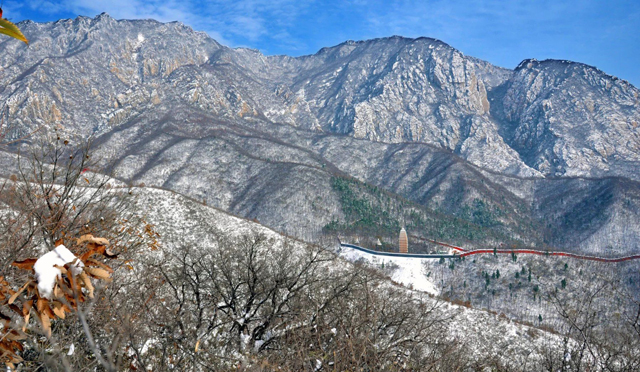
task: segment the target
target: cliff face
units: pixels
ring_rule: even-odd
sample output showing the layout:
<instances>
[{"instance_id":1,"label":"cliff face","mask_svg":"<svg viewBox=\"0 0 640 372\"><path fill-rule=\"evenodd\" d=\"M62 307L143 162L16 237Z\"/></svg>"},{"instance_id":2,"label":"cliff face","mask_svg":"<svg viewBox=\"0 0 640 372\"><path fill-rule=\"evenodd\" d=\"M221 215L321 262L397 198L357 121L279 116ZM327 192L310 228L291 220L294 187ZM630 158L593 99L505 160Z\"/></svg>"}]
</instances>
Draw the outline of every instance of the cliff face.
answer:
<instances>
[{"instance_id":1,"label":"cliff face","mask_svg":"<svg viewBox=\"0 0 640 372\"><path fill-rule=\"evenodd\" d=\"M395 37L358 42L350 41L306 57L266 56L248 49L227 49L204 35L177 23L163 24L153 21L117 21L104 14L92 19L82 17L45 24L27 23L21 25L33 41L28 49L6 39L1 45L7 52L0 59L3 72L0 82L4 88L0 95L18 136L45 123L56 123L87 133L108 131L161 104L170 105L180 100L225 120L234 122L249 117L317 131L346 134L378 142L422 142L452 151L474 164L487 169L520 176L622 176L637 179L639 106L637 88L591 67L574 62L526 60L513 72L467 56L440 41L426 38L410 39Z\"/></svg>"},{"instance_id":2,"label":"cliff face","mask_svg":"<svg viewBox=\"0 0 640 372\"><path fill-rule=\"evenodd\" d=\"M230 49L179 23L164 24L153 21L117 21L105 14L92 19L83 17L44 24L24 22L20 26L31 41L29 48L4 38L0 46L0 100L12 139L42 127L55 127L65 134L94 137L105 162L127 181L170 188L292 234L311 235L342 214L340 196L330 189L332 176L353 177L416 203L458 217L466 217L476 199L495 207L503 230L535 244L563 245L596 251L610 247L612 241L637 246L640 227L633 223L638 214L640 105L636 88L594 68L574 62L527 60L511 71L465 55L437 39L394 37L357 42L350 41L305 57L266 56L250 49Z\"/></svg>"},{"instance_id":3,"label":"cliff face","mask_svg":"<svg viewBox=\"0 0 640 372\"><path fill-rule=\"evenodd\" d=\"M592 67L568 61L546 61L526 60L517 67L514 75L506 85L502 108L499 114L509 125L508 142L521 156L526 163L546 175L567 176L601 176L614 174L637 179L640 142L638 126L640 119L639 91L627 82L611 77Z\"/></svg>"},{"instance_id":4,"label":"cliff face","mask_svg":"<svg viewBox=\"0 0 640 372\"><path fill-rule=\"evenodd\" d=\"M498 171L505 171L525 176L534 176L538 173L522 162L517 153L506 144L498 132L499 126L491 115L490 92L508 80L512 72L466 56L438 40L422 38L413 40L395 37L364 42L349 42L333 48L320 51L317 55L310 57L318 67L301 71L293 89L310 107L325 131L348 134L354 137L383 142L422 142L453 151L474 163Z\"/></svg>"},{"instance_id":5,"label":"cliff face","mask_svg":"<svg viewBox=\"0 0 640 372\"><path fill-rule=\"evenodd\" d=\"M162 83L171 73L182 66L206 63L209 55L221 46L206 36L177 23L163 24L152 21L139 21L119 22L104 14L92 19L84 17L44 24L25 22L21 25L30 36L31 42L28 48L23 48L3 38L2 47L5 51L0 58L2 69L0 84L3 88L0 96L16 135L25 133L38 127L43 123L49 126L58 125L78 133L87 134L103 131L121 124L143 111L162 101ZM184 38L188 43L178 42Z\"/></svg>"}]
</instances>

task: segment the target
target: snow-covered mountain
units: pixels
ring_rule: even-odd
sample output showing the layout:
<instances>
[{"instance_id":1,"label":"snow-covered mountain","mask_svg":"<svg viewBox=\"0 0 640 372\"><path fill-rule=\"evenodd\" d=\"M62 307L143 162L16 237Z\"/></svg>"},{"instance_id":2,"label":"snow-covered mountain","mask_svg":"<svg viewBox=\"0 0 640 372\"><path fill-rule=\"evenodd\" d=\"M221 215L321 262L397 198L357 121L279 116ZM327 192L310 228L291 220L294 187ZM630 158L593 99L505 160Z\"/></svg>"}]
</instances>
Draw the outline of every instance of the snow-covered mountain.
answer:
<instances>
[{"instance_id":1,"label":"snow-covered mountain","mask_svg":"<svg viewBox=\"0 0 640 372\"><path fill-rule=\"evenodd\" d=\"M638 168L640 107L636 87L589 66L573 62L526 60L513 71L464 55L443 42L427 38L410 39L398 37L344 43L305 57L267 56L250 49L230 49L179 23L115 20L104 13L92 19L85 17L49 23L24 22L20 26L31 41L30 47L3 38L0 60L0 98L9 127L9 138L17 138L43 126L84 137L93 135L104 161L123 181L166 187L305 239L312 239L332 220L348 222L343 198L332 186L336 177L352 178L383 189L432 214L436 212L467 221L492 235L479 243L495 244L511 238L535 246L549 245L586 251L635 251L640 241L640 227L636 222L640 209ZM445 234L436 237L473 245L475 238Z\"/></svg>"}]
</instances>

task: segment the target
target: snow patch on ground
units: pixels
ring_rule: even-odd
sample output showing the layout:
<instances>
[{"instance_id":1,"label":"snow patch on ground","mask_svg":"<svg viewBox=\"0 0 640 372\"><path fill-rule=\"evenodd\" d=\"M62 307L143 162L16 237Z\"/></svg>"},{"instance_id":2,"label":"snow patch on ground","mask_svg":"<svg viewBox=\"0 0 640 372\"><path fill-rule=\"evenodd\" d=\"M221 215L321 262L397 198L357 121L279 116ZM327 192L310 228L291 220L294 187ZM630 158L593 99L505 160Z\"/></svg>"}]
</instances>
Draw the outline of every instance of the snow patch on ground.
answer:
<instances>
[{"instance_id":1,"label":"snow patch on ground","mask_svg":"<svg viewBox=\"0 0 640 372\"><path fill-rule=\"evenodd\" d=\"M353 262L363 259L378 268L398 266L390 275L391 279L406 286L410 286L414 289L437 295L439 292L434 283L428 278L424 269L423 260L436 260L434 259L410 258L385 256L366 253L349 247L342 247L340 254L343 258Z\"/></svg>"}]
</instances>

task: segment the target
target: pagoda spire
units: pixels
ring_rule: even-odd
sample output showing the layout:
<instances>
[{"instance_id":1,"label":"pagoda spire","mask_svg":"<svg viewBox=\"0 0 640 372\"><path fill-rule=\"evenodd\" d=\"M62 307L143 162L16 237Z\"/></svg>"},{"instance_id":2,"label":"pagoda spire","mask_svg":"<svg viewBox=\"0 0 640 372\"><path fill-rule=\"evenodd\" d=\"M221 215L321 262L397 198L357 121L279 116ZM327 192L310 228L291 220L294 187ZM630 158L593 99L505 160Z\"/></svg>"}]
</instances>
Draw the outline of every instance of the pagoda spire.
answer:
<instances>
[{"instance_id":1,"label":"pagoda spire","mask_svg":"<svg viewBox=\"0 0 640 372\"><path fill-rule=\"evenodd\" d=\"M408 253L408 237L405 228L403 227L400 232L399 239L399 252L402 253Z\"/></svg>"}]
</instances>

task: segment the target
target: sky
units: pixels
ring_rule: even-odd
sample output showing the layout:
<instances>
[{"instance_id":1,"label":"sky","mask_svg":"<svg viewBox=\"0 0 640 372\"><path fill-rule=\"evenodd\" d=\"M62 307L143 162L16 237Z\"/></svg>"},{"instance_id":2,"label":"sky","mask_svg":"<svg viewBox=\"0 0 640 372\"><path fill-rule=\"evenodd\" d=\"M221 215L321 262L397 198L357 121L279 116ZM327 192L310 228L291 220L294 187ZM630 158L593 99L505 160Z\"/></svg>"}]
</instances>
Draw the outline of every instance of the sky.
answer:
<instances>
[{"instance_id":1,"label":"sky","mask_svg":"<svg viewBox=\"0 0 640 372\"><path fill-rule=\"evenodd\" d=\"M154 19L165 22L180 21L198 31L204 31L219 42L230 47L251 47L268 55L283 54L294 56L313 54L323 47L336 45L347 40L360 40L397 35L412 37L426 36L442 40L465 54L486 60L498 66L514 68L525 58L573 60L591 65L640 87L640 0L552 0L482 0L474 1L452 0L224 0L29 0L25 1L3 0L4 17L16 22L26 19L45 22L82 15L93 17L105 11L116 19Z\"/></svg>"}]
</instances>

